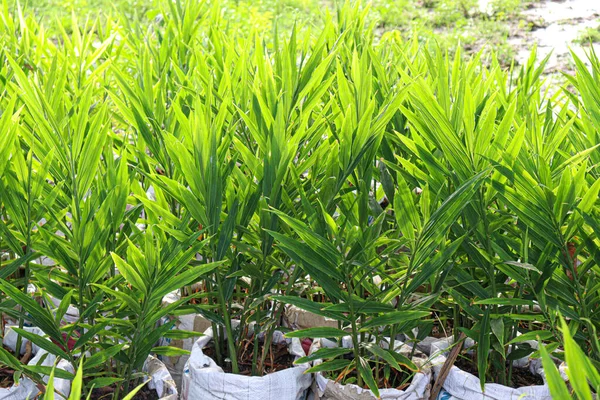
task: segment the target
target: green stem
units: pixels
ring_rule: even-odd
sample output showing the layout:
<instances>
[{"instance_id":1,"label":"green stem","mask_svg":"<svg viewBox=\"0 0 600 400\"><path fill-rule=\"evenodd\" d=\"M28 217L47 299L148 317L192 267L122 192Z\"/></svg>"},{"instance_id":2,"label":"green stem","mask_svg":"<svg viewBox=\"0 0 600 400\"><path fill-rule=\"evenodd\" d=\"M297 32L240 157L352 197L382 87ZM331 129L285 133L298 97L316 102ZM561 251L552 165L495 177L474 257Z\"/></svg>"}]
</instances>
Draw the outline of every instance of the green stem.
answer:
<instances>
[{"instance_id":1,"label":"green stem","mask_svg":"<svg viewBox=\"0 0 600 400\"><path fill-rule=\"evenodd\" d=\"M213 340L215 348L215 355L217 364L221 366L223 365L223 360L221 346L222 336L220 333L219 326L215 322L211 322L211 324L213 335ZM210 283L207 279L206 284L206 288L209 294L212 290ZM210 306L215 305L211 296L208 297L208 302Z\"/></svg>"},{"instance_id":2,"label":"green stem","mask_svg":"<svg viewBox=\"0 0 600 400\"><path fill-rule=\"evenodd\" d=\"M262 309L261 311L262 304L259 304L256 308L256 321L254 327L254 346L252 366L252 375L262 375L262 360L265 358L261 356L260 363L258 358L259 340L259 336L261 332L261 327L260 323L262 316ZM260 291L260 295L263 295L262 290L264 283L264 277L266 262L267 254L268 250L263 247L262 256L262 261L260 271L260 276L258 286L258 290ZM263 347L263 353L268 350Z\"/></svg>"},{"instance_id":3,"label":"green stem","mask_svg":"<svg viewBox=\"0 0 600 400\"><path fill-rule=\"evenodd\" d=\"M78 267L78 274L77 278L78 282L79 323L84 323L85 304L84 297L85 288L84 273L84 263L82 249L84 234L81 215L79 191L72 148L72 145L69 146L70 154L69 158L72 188L74 201L74 213L72 214L73 220L72 228L78 227L79 236L77 239Z\"/></svg>"},{"instance_id":4,"label":"green stem","mask_svg":"<svg viewBox=\"0 0 600 400\"><path fill-rule=\"evenodd\" d=\"M483 220L484 228L484 243L486 254L491 258L495 256L495 254L492 248L489 219L486 210L484 189L482 188L479 192L479 198L480 212ZM487 260L487 274L490 281L491 293L491 298L495 298L497 295L497 289L495 279L496 269L493 263ZM500 357L501 359L500 366L500 381L504 384L506 384L506 371L504 359L502 359L502 356L494 352L491 357L492 359ZM490 311L494 314L498 314L498 305L492 305L492 310ZM495 365L492 361L491 368ZM503 342L499 344L503 347ZM491 374L494 374L493 370Z\"/></svg>"},{"instance_id":5,"label":"green stem","mask_svg":"<svg viewBox=\"0 0 600 400\"><path fill-rule=\"evenodd\" d=\"M127 358L128 362L125 370L124 379L125 377L124 383L123 394L127 394L129 391L130 383L133 372L133 365L135 360L131 360L134 356L135 352L135 344L140 342L141 338L139 336L141 331L145 331L141 325L146 320L147 308L147 298L144 298L142 306L142 313L138 317L136 323L136 329L129 347L127 353ZM119 395L121 385L117 385L115 391L113 398L118 399L120 398Z\"/></svg>"},{"instance_id":6,"label":"green stem","mask_svg":"<svg viewBox=\"0 0 600 400\"><path fill-rule=\"evenodd\" d=\"M350 316L351 320L352 332L353 350L354 356L355 366L357 374L357 382L358 386L362 387L363 383L362 377L360 373L360 348L358 330L355 317L354 310L352 305L350 305Z\"/></svg>"},{"instance_id":7,"label":"green stem","mask_svg":"<svg viewBox=\"0 0 600 400\"><path fill-rule=\"evenodd\" d=\"M31 250L31 234L32 226L31 193L32 157L30 154L28 165L28 178L27 189L28 193L27 202L27 225L26 240L25 257L29 257ZM27 297L27 293L30 276L30 271L29 260L25 263L23 293ZM22 339L21 335L17 335L16 352L17 357L19 356L22 343ZM22 313L19 316L19 328L23 330L24 324L24 317Z\"/></svg>"},{"instance_id":8,"label":"green stem","mask_svg":"<svg viewBox=\"0 0 600 400\"><path fill-rule=\"evenodd\" d=\"M567 242L560 233L561 243L563 243L563 250L568 269L570 270L576 291L578 301L580 302L580 308L584 317L583 320L585 325L590 333L595 332L595 327L590 323L589 310L585 303L584 289L582 288L577 271L575 267L575 263L576 259L570 255ZM594 350L594 354L600 354L600 350L597 340L589 340Z\"/></svg>"},{"instance_id":9,"label":"green stem","mask_svg":"<svg viewBox=\"0 0 600 400\"><path fill-rule=\"evenodd\" d=\"M363 387L363 381L362 377L360 373L360 360L361 356L358 329L356 322L356 315L354 307L354 303L352 300L353 286L347 270L345 264L342 269L344 272L348 293L349 317L351 321L351 334L353 345L353 351L354 357L355 367L357 374L357 382L358 386Z\"/></svg>"},{"instance_id":10,"label":"green stem","mask_svg":"<svg viewBox=\"0 0 600 400\"><path fill-rule=\"evenodd\" d=\"M273 334L278 324L277 324L272 324L270 328L265 333L265 346L262 348L268 350L263 350L260 362L263 366L272 342ZM291 276L289 276L288 283L286 289L285 294L289 295L293 287L294 282L298 279L302 270L301 268L295 268ZM274 314L274 321L280 321L285 307L285 303L281 303L281 307L277 308L277 303L275 300L273 303L273 309L276 310Z\"/></svg>"},{"instance_id":11,"label":"green stem","mask_svg":"<svg viewBox=\"0 0 600 400\"><path fill-rule=\"evenodd\" d=\"M24 281L23 291L26 296L28 295L27 291L28 287L29 277L29 262L26 262L25 266L25 270ZM15 355L19 358L20 354L22 343L22 339L21 335L17 335L17 340L15 350ZM22 311L19 315L19 329L23 329L24 325L24 317ZM29 247L27 247L25 257L29 252Z\"/></svg>"},{"instance_id":12,"label":"green stem","mask_svg":"<svg viewBox=\"0 0 600 400\"><path fill-rule=\"evenodd\" d=\"M216 275L217 279L217 290L219 299L219 303L224 320L226 334L226 338L229 355L232 365L232 373L237 374L239 373L239 369L237 356L234 335L231 323L231 319L223 291L223 283L220 275L217 271Z\"/></svg>"}]
</instances>

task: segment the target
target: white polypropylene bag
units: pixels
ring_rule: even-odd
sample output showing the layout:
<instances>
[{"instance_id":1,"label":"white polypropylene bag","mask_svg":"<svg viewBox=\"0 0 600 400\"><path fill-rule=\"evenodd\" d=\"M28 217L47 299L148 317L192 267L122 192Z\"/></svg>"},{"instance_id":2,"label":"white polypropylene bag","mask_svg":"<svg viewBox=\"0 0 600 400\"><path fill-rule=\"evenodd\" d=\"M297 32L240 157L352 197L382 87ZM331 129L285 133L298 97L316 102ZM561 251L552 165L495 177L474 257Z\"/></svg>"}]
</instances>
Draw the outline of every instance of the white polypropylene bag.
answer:
<instances>
[{"instance_id":1,"label":"white polypropylene bag","mask_svg":"<svg viewBox=\"0 0 600 400\"><path fill-rule=\"evenodd\" d=\"M439 394L438 399L451 400L553 400L547 384L515 388L493 383L486 383L482 392L479 378L453 365L443 385L444 392ZM431 341L430 348L435 379L446 360L447 349L453 344L453 337ZM512 364L518 367L528 367L531 372L539 375L546 381L540 358L529 360L526 356ZM561 374L565 379L564 365L560 365ZM474 344L472 340L467 340L466 347L470 347ZM535 347L538 343L533 340L530 344Z\"/></svg>"},{"instance_id":2,"label":"white polypropylene bag","mask_svg":"<svg viewBox=\"0 0 600 400\"><path fill-rule=\"evenodd\" d=\"M174 340L162 337L159 341L159 346L170 346L179 348L184 350L191 351L194 344L197 339L202 336L203 332L211 326L211 323L199 314L186 314L188 315L177 316L173 329L198 332L198 336L179 340ZM188 355L183 355L179 356L159 356L159 359L163 362L173 378L178 388L181 387L182 372L189 357ZM165 296L162 302L163 306L167 306L179 300L180 296L178 292L172 292ZM170 322L170 317L166 317L161 323Z\"/></svg>"},{"instance_id":3,"label":"white polypropylene bag","mask_svg":"<svg viewBox=\"0 0 600 400\"><path fill-rule=\"evenodd\" d=\"M170 373L164 364L157 358L153 356L149 356L146 360L143 367L143 371L150 375L151 380L148 383L148 388L156 390L156 391L160 400L178 400L178 392L174 381Z\"/></svg>"},{"instance_id":4,"label":"white polypropylene bag","mask_svg":"<svg viewBox=\"0 0 600 400\"><path fill-rule=\"evenodd\" d=\"M0 388L0 400L25 400L35 398L40 392L35 383L27 377L22 377L18 385L14 385L9 388ZM48 353L36 345L32 343L32 351L33 357L28 363L29 366L37 365L49 367L53 367L57 359L54 355ZM71 381L54 377L54 381L55 396L59 399L64 396L65 400L69 396L71 387ZM10 327L6 328L2 344L15 352L18 334ZM66 360L61 360L56 364L56 368L75 374L73 366ZM44 333L38 327L25 327L24 330L44 337ZM21 349L21 354L25 351L27 339L23 338ZM42 379L47 383L49 379L47 376Z\"/></svg>"},{"instance_id":5,"label":"white polypropylene bag","mask_svg":"<svg viewBox=\"0 0 600 400\"><path fill-rule=\"evenodd\" d=\"M408 388L402 390L391 388L383 388L379 390L380 394L380 399L389 400L428 400L430 395L432 374L430 366L428 363L428 357L421 352L416 350L412 356L412 361L421 369L414 376ZM315 400L376 400L375 395L369 390L353 384L342 385L324 377L322 373L316 373L313 388L313 392ZM407 357L411 357L412 348L399 341L395 341L394 347L396 351ZM352 340L350 336L342 338L342 347L352 348ZM331 347L336 344L328 340L322 338L320 341L321 347ZM389 338L385 338L380 345L384 348L389 348ZM314 365L321 363L317 360Z\"/></svg>"},{"instance_id":6,"label":"white polypropylene bag","mask_svg":"<svg viewBox=\"0 0 600 400\"><path fill-rule=\"evenodd\" d=\"M79 311L74 305L69 305L63 317L61 322L71 324L75 323L79 321ZM49 295L49 298L52 305L51 308L54 314L56 309L60 306L61 300Z\"/></svg>"},{"instance_id":7,"label":"white polypropylene bag","mask_svg":"<svg viewBox=\"0 0 600 400\"><path fill-rule=\"evenodd\" d=\"M283 325L291 329L296 330L318 327L329 327L338 328L338 323L336 320L312 313L292 305L289 305L285 307L283 315Z\"/></svg>"},{"instance_id":8,"label":"white polypropylene bag","mask_svg":"<svg viewBox=\"0 0 600 400\"><path fill-rule=\"evenodd\" d=\"M255 400L302 400L306 398L307 391L312 382L312 374L304 374L310 366L308 364L300 365L263 376L246 376L226 373L216 364L214 360L204 354L202 350L213 338L212 327L205 331L204 335L195 342L189 359L183 371L181 400ZM284 341L288 344L290 354L300 357L305 355L299 339L286 340L281 332L274 332L273 343L280 343Z\"/></svg>"}]
</instances>

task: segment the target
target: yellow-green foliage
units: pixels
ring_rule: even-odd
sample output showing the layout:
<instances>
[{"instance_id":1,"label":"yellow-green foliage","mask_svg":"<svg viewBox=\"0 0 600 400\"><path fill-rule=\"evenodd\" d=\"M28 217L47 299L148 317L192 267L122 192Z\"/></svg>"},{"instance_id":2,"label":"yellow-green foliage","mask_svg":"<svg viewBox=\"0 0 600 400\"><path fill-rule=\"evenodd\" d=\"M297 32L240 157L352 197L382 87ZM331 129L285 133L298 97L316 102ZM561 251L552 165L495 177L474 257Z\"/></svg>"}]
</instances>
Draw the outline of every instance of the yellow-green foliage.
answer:
<instances>
[{"instance_id":1,"label":"yellow-green foliage","mask_svg":"<svg viewBox=\"0 0 600 400\"><path fill-rule=\"evenodd\" d=\"M172 315L198 311L214 324L216 361L222 365L228 357L234 372L247 338L272 337L286 303L338 320L339 327L295 333L290 336L353 337L354 349L320 356L328 359L320 369L377 390L377 380L391 368L403 369L408 378L417 366L367 339L402 334L417 341L438 325L476 340L480 380L511 384L505 360L535 353L519 336L544 339L554 351L564 343L557 324L558 312L567 318L575 340L596 364L599 360L600 244L600 150L600 61L591 53L591 69L576 57L577 73L568 89L548 97L542 76L546 59L537 64L535 51L524 68L505 70L493 53L484 63L482 52L466 58L460 50L449 52L416 36L408 40L397 31L377 32L370 7L348 3L321 19L288 26L283 34L265 33L262 9L243 11L248 20L219 2L162 0L134 18L130 11L86 20L73 16L68 28L59 20L49 32L34 16L4 3L0 21L0 247L5 259L0 268L0 310L18 321L40 327L52 342L15 328L22 336L75 365L86 355L78 371L85 376L84 395L94 386L116 385L115 398L121 398L142 380L139 373L148 354L181 355L182 350L156 344L160 338L182 339L190 333L172 330ZM47 370L28 368L2 348L0 362L39 382ZM253 352L252 374L262 375L269 352ZM178 289L184 297L178 302L163 308L162 297ZM34 284L47 307L41 307L26 292L28 282ZM69 305L78 311L75 322L61 323ZM386 367L370 369L372 359ZM40 256L52 260L55 265L40 262ZM241 320L236 330L231 319Z\"/></svg>"}]
</instances>

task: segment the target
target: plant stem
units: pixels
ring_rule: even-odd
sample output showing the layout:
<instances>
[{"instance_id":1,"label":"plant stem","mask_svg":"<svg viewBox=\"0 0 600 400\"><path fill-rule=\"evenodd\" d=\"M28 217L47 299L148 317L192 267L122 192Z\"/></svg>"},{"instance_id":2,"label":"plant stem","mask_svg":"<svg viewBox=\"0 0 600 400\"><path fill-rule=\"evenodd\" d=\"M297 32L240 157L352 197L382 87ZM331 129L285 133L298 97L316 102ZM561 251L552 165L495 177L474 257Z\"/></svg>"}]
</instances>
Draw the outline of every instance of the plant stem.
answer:
<instances>
[{"instance_id":1,"label":"plant stem","mask_svg":"<svg viewBox=\"0 0 600 400\"><path fill-rule=\"evenodd\" d=\"M256 310L256 321L254 327L254 344L252 364L252 374L253 376L257 375L259 368L258 363L259 341L260 329L261 309L259 305ZM259 286L262 287L262 284ZM264 347L263 350L264 352Z\"/></svg>"},{"instance_id":2,"label":"plant stem","mask_svg":"<svg viewBox=\"0 0 600 400\"><path fill-rule=\"evenodd\" d=\"M216 361L218 365L223 366L223 358L221 346L223 337L220 333L219 326L215 322L211 322L211 325L213 333L213 342L215 347L215 351ZM213 290L212 289L209 281L207 279L206 284L206 288L209 293ZM211 296L208 297L208 302L211 307L214 303Z\"/></svg>"},{"instance_id":3,"label":"plant stem","mask_svg":"<svg viewBox=\"0 0 600 400\"><path fill-rule=\"evenodd\" d=\"M261 357L260 364L264 366L264 363L272 342L273 334L278 324L272 324L265 333L265 343ZM289 294L293 286L293 284L298 278L302 270L299 268L295 268L291 276L289 276L288 282L285 293ZM274 321L280 322L285 306L283 302L279 308L276 307L277 302L273 300L273 310L276 310L274 314Z\"/></svg>"},{"instance_id":4,"label":"plant stem","mask_svg":"<svg viewBox=\"0 0 600 400\"><path fill-rule=\"evenodd\" d=\"M226 338L229 355L232 365L232 373L237 374L239 373L239 369L234 335L231 323L231 319L223 291L223 285L222 279L219 273L215 273L217 280L217 290L219 299L218 299L221 310L224 320L226 334Z\"/></svg>"},{"instance_id":5,"label":"plant stem","mask_svg":"<svg viewBox=\"0 0 600 400\"><path fill-rule=\"evenodd\" d=\"M342 269L344 272L348 294L349 315L351 323L351 333L353 345L353 349L355 366L357 374L357 382L358 386L362 387L363 383L362 377L360 373L360 358L361 358L359 337L358 328L356 322L356 316L354 308L354 303L352 300L353 286L347 270L346 265L344 265Z\"/></svg>"},{"instance_id":6,"label":"plant stem","mask_svg":"<svg viewBox=\"0 0 600 400\"><path fill-rule=\"evenodd\" d=\"M31 186L32 164L32 160L33 156L30 155L28 162L27 203L27 221L26 244L24 257L29 257L31 250L31 232L32 228L31 205ZM25 262L24 275L24 279L23 292L26 297L27 293L30 276L30 270L29 261ZM17 358L20 354L20 350L22 345L22 339L21 335L17 335L16 352ZM22 312L19 316L19 329L23 329L24 325L24 318Z\"/></svg>"}]
</instances>

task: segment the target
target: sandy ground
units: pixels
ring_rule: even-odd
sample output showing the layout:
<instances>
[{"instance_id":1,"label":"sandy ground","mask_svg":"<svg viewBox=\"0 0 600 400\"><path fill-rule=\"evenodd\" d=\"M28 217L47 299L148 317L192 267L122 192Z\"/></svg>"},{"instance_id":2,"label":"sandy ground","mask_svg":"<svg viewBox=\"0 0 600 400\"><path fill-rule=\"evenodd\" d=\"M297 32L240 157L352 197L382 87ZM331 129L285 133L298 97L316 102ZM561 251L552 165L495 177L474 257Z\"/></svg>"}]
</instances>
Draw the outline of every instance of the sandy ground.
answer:
<instances>
[{"instance_id":1,"label":"sandy ground","mask_svg":"<svg viewBox=\"0 0 600 400\"><path fill-rule=\"evenodd\" d=\"M537 3L523 13L523 18L533 25L533 29L528 32L516 29L509 39L509 43L516 49L516 61L522 65L527 60L533 45L537 43L539 59L552 54L547 66L547 73L560 72L572 72L573 64L570 54L571 50L584 59L586 50L589 50L589 45L582 46L575 42L581 35L585 28L597 28L600 24L600 0L545 0ZM600 44L595 44L594 48L600 55Z\"/></svg>"}]
</instances>

